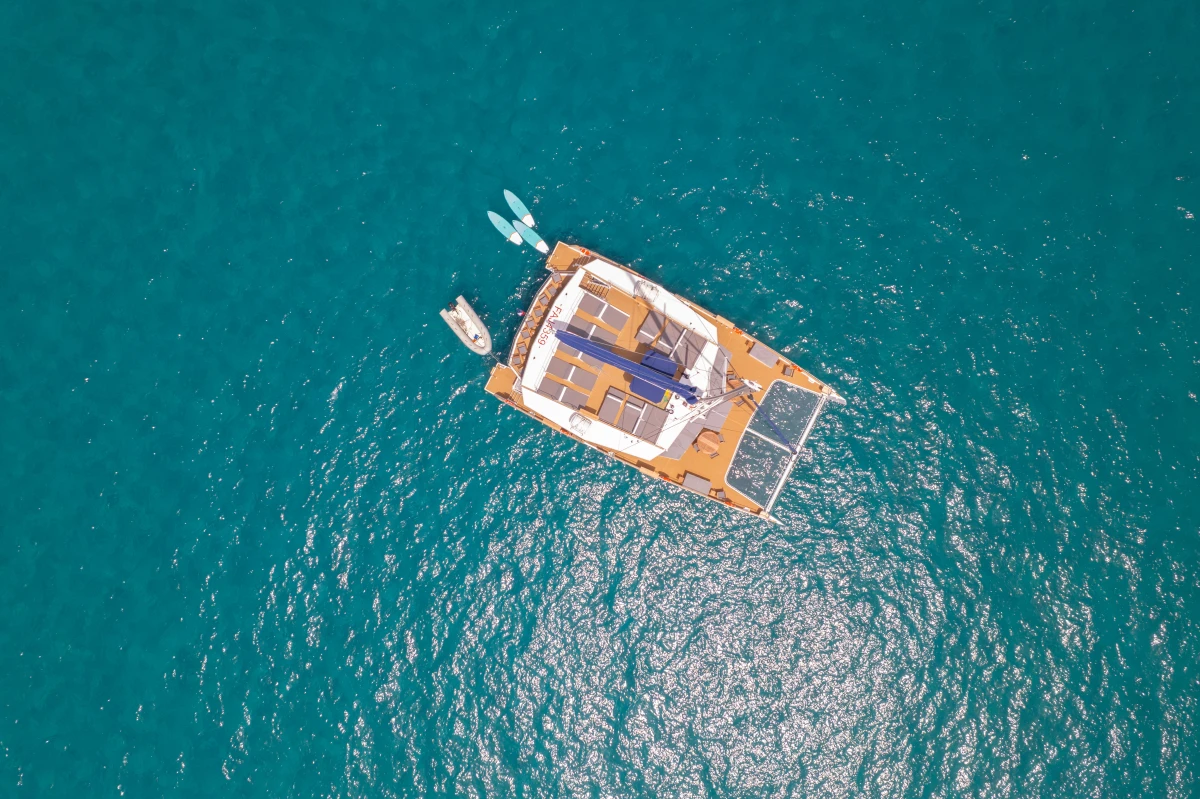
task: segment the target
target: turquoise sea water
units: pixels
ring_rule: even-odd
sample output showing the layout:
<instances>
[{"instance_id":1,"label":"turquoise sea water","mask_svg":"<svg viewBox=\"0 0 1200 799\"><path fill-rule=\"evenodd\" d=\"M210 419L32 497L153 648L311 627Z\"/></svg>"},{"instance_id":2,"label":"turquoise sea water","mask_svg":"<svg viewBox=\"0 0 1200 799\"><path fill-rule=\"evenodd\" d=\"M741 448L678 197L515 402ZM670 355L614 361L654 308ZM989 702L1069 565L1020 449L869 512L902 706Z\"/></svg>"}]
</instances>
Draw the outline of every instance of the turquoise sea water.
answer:
<instances>
[{"instance_id":1,"label":"turquoise sea water","mask_svg":"<svg viewBox=\"0 0 1200 799\"><path fill-rule=\"evenodd\" d=\"M1194 796L1200 789L1200 647L1198 241L1200 202L1200 8L1194 3L874 3L648 4L113 3L45 1L0 7L0 542L0 796L927 797ZM486 363L466 353L435 315L451 296L467 293L505 346L541 263L498 237L485 218L509 187L529 201L543 235L581 243L630 264L743 325L838 387L850 403L825 415L770 527L654 484L510 411L482 392Z\"/></svg>"}]
</instances>

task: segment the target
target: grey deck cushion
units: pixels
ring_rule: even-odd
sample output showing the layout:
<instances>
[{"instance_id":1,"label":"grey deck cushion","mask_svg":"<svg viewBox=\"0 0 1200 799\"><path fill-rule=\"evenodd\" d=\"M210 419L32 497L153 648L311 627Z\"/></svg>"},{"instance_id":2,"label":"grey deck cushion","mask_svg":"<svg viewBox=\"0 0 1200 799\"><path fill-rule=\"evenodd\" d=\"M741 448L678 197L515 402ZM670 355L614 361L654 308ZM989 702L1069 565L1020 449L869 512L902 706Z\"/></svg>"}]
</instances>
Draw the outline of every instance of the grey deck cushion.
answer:
<instances>
[{"instance_id":1,"label":"grey deck cushion","mask_svg":"<svg viewBox=\"0 0 1200 799\"><path fill-rule=\"evenodd\" d=\"M561 402L571 407L576 408L583 407L587 401L587 395L571 388L564 387L561 399Z\"/></svg>"},{"instance_id":2,"label":"grey deck cushion","mask_svg":"<svg viewBox=\"0 0 1200 799\"><path fill-rule=\"evenodd\" d=\"M595 296L590 294L585 293L579 304L579 309L596 318L600 318L605 309L607 304Z\"/></svg>"},{"instance_id":3,"label":"grey deck cushion","mask_svg":"<svg viewBox=\"0 0 1200 799\"><path fill-rule=\"evenodd\" d=\"M570 321L567 328L569 331L585 338L589 338L590 330L595 327L593 324L576 314Z\"/></svg>"},{"instance_id":4,"label":"grey deck cushion","mask_svg":"<svg viewBox=\"0 0 1200 799\"><path fill-rule=\"evenodd\" d=\"M685 472L683 483L684 487L707 496L711 488L711 481L698 475L693 474L689 472Z\"/></svg>"},{"instance_id":5,"label":"grey deck cushion","mask_svg":"<svg viewBox=\"0 0 1200 799\"><path fill-rule=\"evenodd\" d=\"M609 388L601 405L597 415L601 421L618 427L638 437L655 442L670 416L665 410L633 398L619 389ZM622 411L621 402L625 403Z\"/></svg>"},{"instance_id":6,"label":"grey deck cushion","mask_svg":"<svg viewBox=\"0 0 1200 799\"><path fill-rule=\"evenodd\" d=\"M569 382L584 390L589 391L594 387L598 379L597 375L587 370L580 367L575 367Z\"/></svg>"},{"instance_id":7,"label":"grey deck cushion","mask_svg":"<svg viewBox=\"0 0 1200 799\"><path fill-rule=\"evenodd\" d=\"M681 364L687 369L693 368L700 355L706 341L703 337L693 331L687 330L682 333L681 339L671 356L676 362Z\"/></svg>"},{"instance_id":8,"label":"grey deck cushion","mask_svg":"<svg viewBox=\"0 0 1200 799\"><path fill-rule=\"evenodd\" d=\"M590 367L598 372L602 370L604 364L593 356L584 354L572 347L560 342L558 346L558 350L567 355L581 360Z\"/></svg>"},{"instance_id":9,"label":"grey deck cushion","mask_svg":"<svg viewBox=\"0 0 1200 799\"><path fill-rule=\"evenodd\" d=\"M624 397L624 393L618 390L610 388L607 392L598 413L598 417L607 424L615 425L619 409Z\"/></svg>"},{"instance_id":10,"label":"grey deck cushion","mask_svg":"<svg viewBox=\"0 0 1200 799\"><path fill-rule=\"evenodd\" d=\"M562 392L565 390L566 386L561 383L544 378L535 391L555 401L561 401Z\"/></svg>"},{"instance_id":11,"label":"grey deck cushion","mask_svg":"<svg viewBox=\"0 0 1200 799\"><path fill-rule=\"evenodd\" d=\"M764 364L774 368L780 357L771 349L760 342L756 342L750 351L750 355Z\"/></svg>"},{"instance_id":12,"label":"grey deck cushion","mask_svg":"<svg viewBox=\"0 0 1200 799\"><path fill-rule=\"evenodd\" d=\"M602 320L607 325L618 330L622 330L629 319L628 314L590 294L585 294L579 305L580 310L595 318Z\"/></svg>"},{"instance_id":13,"label":"grey deck cushion","mask_svg":"<svg viewBox=\"0 0 1200 799\"><path fill-rule=\"evenodd\" d=\"M611 345L616 343L617 335L583 318L576 314L568 324L568 331L589 339Z\"/></svg>"},{"instance_id":14,"label":"grey deck cushion","mask_svg":"<svg viewBox=\"0 0 1200 799\"><path fill-rule=\"evenodd\" d=\"M574 408L579 408L586 404L587 396L581 392L571 388L565 385L549 379L543 378L537 389L537 393Z\"/></svg>"},{"instance_id":15,"label":"grey deck cushion","mask_svg":"<svg viewBox=\"0 0 1200 799\"><path fill-rule=\"evenodd\" d=\"M685 329L678 322L668 319L665 324L660 338L655 347L668 354L673 351Z\"/></svg>"},{"instance_id":16,"label":"grey deck cushion","mask_svg":"<svg viewBox=\"0 0 1200 799\"><path fill-rule=\"evenodd\" d=\"M630 398L626 402L625 406L618 424L619 427L627 432L633 433L639 420L642 409L646 406L641 401Z\"/></svg>"},{"instance_id":17,"label":"grey deck cushion","mask_svg":"<svg viewBox=\"0 0 1200 799\"><path fill-rule=\"evenodd\" d=\"M655 311L650 311L640 327L636 335L636 339L640 342L647 344L652 343L657 335L661 331L665 320L663 316Z\"/></svg>"},{"instance_id":18,"label":"grey deck cushion","mask_svg":"<svg viewBox=\"0 0 1200 799\"><path fill-rule=\"evenodd\" d=\"M548 366L548 372L580 388L590 391L597 381L597 375L584 368L568 362L556 355Z\"/></svg>"},{"instance_id":19,"label":"grey deck cushion","mask_svg":"<svg viewBox=\"0 0 1200 799\"><path fill-rule=\"evenodd\" d=\"M629 319L629 315L613 306L609 305L603 312L600 317L603 321L611 327L618 330L622 330Z\"/></svg>"},{"instance_id":20,"label":"grey deck cushion","mask_svg":"<svg viewBox=\"0 0 1200 799\"><path fill-rule=\"evenodd\" d=\"M705 426L703 420L697 419L689 422L680 432L678 436L666 450L662 456L671 459L677 459L683 456Z\"/></svg>"},{"instance_id":21,"label":"grey deck cushion","mask_svg":"<svg viewBox=\"0 0 1200 799\"><path fill-rule=\"evenodd\" d=\"M726 387L726 375L728 370L729 356L729 352L724 347L720 347L716 355L713 360L713 368L709 375L708 392L711 395L719 394L724 392Z\"/></svg>"},{"instance_id":22,"label":"grey deck cushion","mask_svg":"<svg viewBox=\"0 0 1200 799\"><path fill-rule=\"evenodd\" d=\"M640 422L635 432L637 436L650 441L655 441L662 430L669 416L665 410L655 406L647 406L643 414Z\"/></svg>"},{"instance_id":23,"label":"grey deck cushion","mask_svg":"<svg viewBox=\"0 0 1200 799\"><path fill-rule=\"evenodd\" d=\"M551 360L547 370L549 373L567 380L575 367L561 358L556 357Z\"/></svg>"},{"instance_id":24,"label":"grey deck cushion","mask_svg":"<svg viewBox=\"0 0 1200 799\"><path fill-rule=\"evenodd\" d=\"M714 431L720 431L733 407L733 401L727 401L722 403L708 413L704 418L704 426Z\"/></svg>"}]
</instances>

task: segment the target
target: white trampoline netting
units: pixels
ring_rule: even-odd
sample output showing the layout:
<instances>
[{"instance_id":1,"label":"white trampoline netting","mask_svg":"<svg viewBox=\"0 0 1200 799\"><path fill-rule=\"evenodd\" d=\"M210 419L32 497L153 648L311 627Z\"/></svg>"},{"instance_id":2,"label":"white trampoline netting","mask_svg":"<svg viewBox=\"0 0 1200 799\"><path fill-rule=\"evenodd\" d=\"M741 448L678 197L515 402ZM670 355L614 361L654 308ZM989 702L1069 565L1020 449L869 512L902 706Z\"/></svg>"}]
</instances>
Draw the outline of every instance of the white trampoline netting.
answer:
<instances>
[{"instance_id":1,"label":"white trampoline netting","mask_svg":"<svg viewBox=\"0 0 1200 799\"><path fill-rule=\"evenodd\" d=\"M781 381L776 381L769 388L740 441L726 476L726 484L770 511L827 399L824 395Z\"/></svg>"}]
</instances>

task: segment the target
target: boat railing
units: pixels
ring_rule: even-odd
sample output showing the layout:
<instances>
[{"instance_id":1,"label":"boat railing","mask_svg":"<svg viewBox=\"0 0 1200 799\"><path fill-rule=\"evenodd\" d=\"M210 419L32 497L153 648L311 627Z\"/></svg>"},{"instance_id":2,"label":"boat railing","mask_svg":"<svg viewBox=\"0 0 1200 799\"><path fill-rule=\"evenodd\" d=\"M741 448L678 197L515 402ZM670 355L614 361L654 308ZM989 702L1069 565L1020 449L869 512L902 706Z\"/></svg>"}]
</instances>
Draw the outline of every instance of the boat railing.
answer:
<instances>
[{"instance_id":1,"label":"boat railing","mask_svg":"<svg viewBox=\"0 0 1200 799\"><path fill-rule=\"evenodd\" d=\"M522 374L531 346L554 299L570 277L571 273L556 272L545 281L534 297L526 313L510 351L509 362L510 367L519 374Z\"/></svg>"}]
</instances>

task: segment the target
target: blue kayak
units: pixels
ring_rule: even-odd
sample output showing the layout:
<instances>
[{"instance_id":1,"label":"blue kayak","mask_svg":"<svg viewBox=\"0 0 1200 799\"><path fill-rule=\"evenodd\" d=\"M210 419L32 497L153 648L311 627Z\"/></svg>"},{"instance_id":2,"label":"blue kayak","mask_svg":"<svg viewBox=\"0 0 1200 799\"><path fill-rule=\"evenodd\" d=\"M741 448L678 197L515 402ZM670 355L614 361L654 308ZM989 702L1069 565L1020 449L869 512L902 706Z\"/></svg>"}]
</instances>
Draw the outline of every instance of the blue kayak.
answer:
<instances>
[{"instance_id":1,"label":"blue kayak","mask_svg":"<svg viewBox=\"0 0 1200 799\"><path fill-rule=\"evenodd\" d=\"M536 226L534 219L528 209L518 197L513 193L506 189L504 195L511 209L517 218L527 226L531 228Z\"/></svg>"},{"instance_id":2,"label":"blue kayak","mask_svg":"<svg viewBox=\"0 0 1200 799\"><path fill-rule=\"evenodd\" d=\"M498 231L502 233L510 242L519 246L522 242L522 236L515 230L511 224L498 214L489 210L488 214L489 218Z\"/></svg>"}]
</instances>

